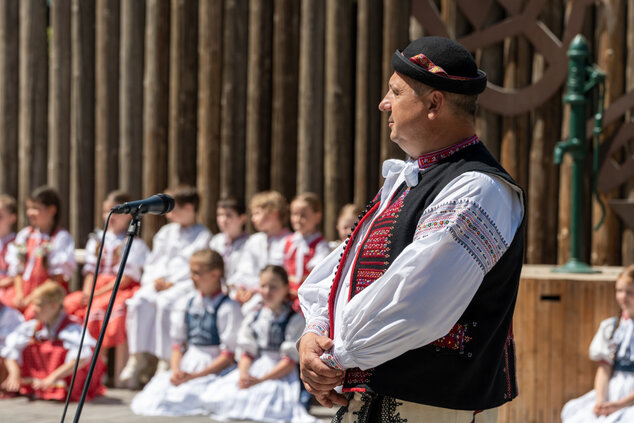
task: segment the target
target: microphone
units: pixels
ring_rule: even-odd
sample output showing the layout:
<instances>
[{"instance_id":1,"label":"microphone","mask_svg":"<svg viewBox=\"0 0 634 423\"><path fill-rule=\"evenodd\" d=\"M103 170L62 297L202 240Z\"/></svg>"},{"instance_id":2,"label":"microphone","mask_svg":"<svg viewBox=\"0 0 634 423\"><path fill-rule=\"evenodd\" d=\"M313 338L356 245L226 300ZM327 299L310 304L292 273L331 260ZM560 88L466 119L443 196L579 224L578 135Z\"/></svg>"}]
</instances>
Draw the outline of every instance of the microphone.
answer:
<instances>
[{"instance_id":1,"label":"microphone","mask_svg":"<svg viewBox=\"0 0 634 423\"><path fill-rule=\"evenodd\" d=\"M163 215L169 212L174 208L175 202L171 196L161 193L160 193L143 200L132 201L117 205L111 209L111 212L115 214L124 214L141 215L148 214Z\"/></svg>"}]
</instances>

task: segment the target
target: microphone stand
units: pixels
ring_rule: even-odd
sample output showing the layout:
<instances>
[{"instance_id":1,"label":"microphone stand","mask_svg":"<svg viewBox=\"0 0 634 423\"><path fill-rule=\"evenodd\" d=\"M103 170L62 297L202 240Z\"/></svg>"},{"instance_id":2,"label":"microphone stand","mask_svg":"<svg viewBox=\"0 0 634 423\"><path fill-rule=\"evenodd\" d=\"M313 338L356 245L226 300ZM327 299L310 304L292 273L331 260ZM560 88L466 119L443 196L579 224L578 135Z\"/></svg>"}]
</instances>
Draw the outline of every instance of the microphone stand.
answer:
<instances>
[{"instance_id":1,"label":"microphone stand","mask_svg":"<svg viewBox=\"0 0 634 423\"><path fill-rule=\"evenodd\" d=\"M127 231L128 239L122 257L115 282L107 309L105 313L102 327L95 348L86 380L84 384L81 397L79 401L73 422L78 423L92 377L97 360L98 360L101 347L106 331L109 320L123 274L133 240L139 234L141 215L139 215L138 210L132 214L132 218Z\"/></svg>"}]
</instances>

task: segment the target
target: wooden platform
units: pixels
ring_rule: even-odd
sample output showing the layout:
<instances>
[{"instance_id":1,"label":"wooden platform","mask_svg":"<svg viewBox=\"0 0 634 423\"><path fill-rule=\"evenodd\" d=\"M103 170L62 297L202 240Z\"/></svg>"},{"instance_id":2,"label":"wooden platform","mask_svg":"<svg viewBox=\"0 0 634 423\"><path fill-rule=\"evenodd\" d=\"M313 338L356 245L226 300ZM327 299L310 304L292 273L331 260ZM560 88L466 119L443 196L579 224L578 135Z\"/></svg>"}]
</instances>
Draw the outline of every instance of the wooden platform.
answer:
<instances>
[{"instance_id":1,"label":"wooden platform","mask_svg":"<svg viewBox=\"0 0 634 423\"><path fill-rule=\"evenodd\" d=\"M522 274L514 320L514 333L516 338L519 397L501 408L499 423L549 423L560 422L560 412L564 403L592 389L596 365L589 360L588 351L590 343L601 321L618 313L619 309L615 299L614 283L621 267L596 268L600 273L586 275L553 273L552 266L524 266Z\"/></svg>"}]
</instances>

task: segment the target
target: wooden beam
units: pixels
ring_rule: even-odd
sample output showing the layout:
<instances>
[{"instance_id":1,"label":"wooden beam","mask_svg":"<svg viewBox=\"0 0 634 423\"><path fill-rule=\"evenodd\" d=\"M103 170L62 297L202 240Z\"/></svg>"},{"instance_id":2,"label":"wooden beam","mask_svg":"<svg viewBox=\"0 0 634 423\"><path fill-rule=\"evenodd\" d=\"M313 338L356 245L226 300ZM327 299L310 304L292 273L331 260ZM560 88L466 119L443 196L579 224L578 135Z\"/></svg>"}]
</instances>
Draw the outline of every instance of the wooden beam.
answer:
<instances>
[{"instance_id":1,"label":"wooden beam","mask_svg":"<svg viewBox=\"0 0 634 423\"><path fill-rule=\"evenodd\" d=\"M144 51L145 2L130 0L124 0L121 5L121 36L119 96L120 100L119 173L119 187L129 193L132 198L141 198L142 194L143 132L143 99Z\"/></svg>"}]
</instances>

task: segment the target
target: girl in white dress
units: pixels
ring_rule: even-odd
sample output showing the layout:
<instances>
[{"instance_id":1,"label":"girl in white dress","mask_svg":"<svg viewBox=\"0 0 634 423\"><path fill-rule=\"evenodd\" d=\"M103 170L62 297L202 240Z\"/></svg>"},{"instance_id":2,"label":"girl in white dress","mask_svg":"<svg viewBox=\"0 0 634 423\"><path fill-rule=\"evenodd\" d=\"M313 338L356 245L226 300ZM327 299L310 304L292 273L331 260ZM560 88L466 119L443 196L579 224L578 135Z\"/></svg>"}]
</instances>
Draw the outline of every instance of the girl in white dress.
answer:
<instances>
[{"instance_id":1,"label":"girl in white dress","mask_svg":"<svg viewBox=\"0 0 634 423\"><path fill-rule=\"evenodd\" d=\"M218 376L235 367L234 354L238 330L242 319L239 305L222 292L221 287L224 265L222 256L215 251L207 249L194 252L190 260L191 277L198 290L182 298L177 302L171 316L172 320L170 329L173 345L169 371L156 374L139 394L134 397L131 406L133 412L140 415L169 416L193 415L206 413L200 404L199 393Z\"/></svg>"},{"instance_id":2,"label":"girl in white dress","mask_svg":"<svg viewBox=\"0 0 634 423\"><path fill-rule=\"evenodd\" d=\"M634 265L631 265L620 274L616 282L616 299L623 313L619 316L607 319L603 321L590 346L590 358L594 361L598 361L599 365L595 379L594 389L581 397L571 400L564 406L561 417L563 423L599 422L606 423L627 423L634 422L634 319Z\"/></svg>"},{"instance_id":3,"label":"girl in white dress","mask_svg":"<svg viewBox=\"0 0 634 423\"><path fill-rule=\"evenodd\" d=\"M297 367L298 355L295 344L304 329L304 320L300 313L294 313L287 300L289 291L287 274L281 266L268 265L260 272L260 292L263 303L261 307L245 317L238 334L238 350L242 353L237 369L212 384L201 396L206 408L212 413L212 418L219 420L250 420L266 422L313 422L318 420L308 414L299 401L300 385Z\"/></svg>"}]
</instances>

